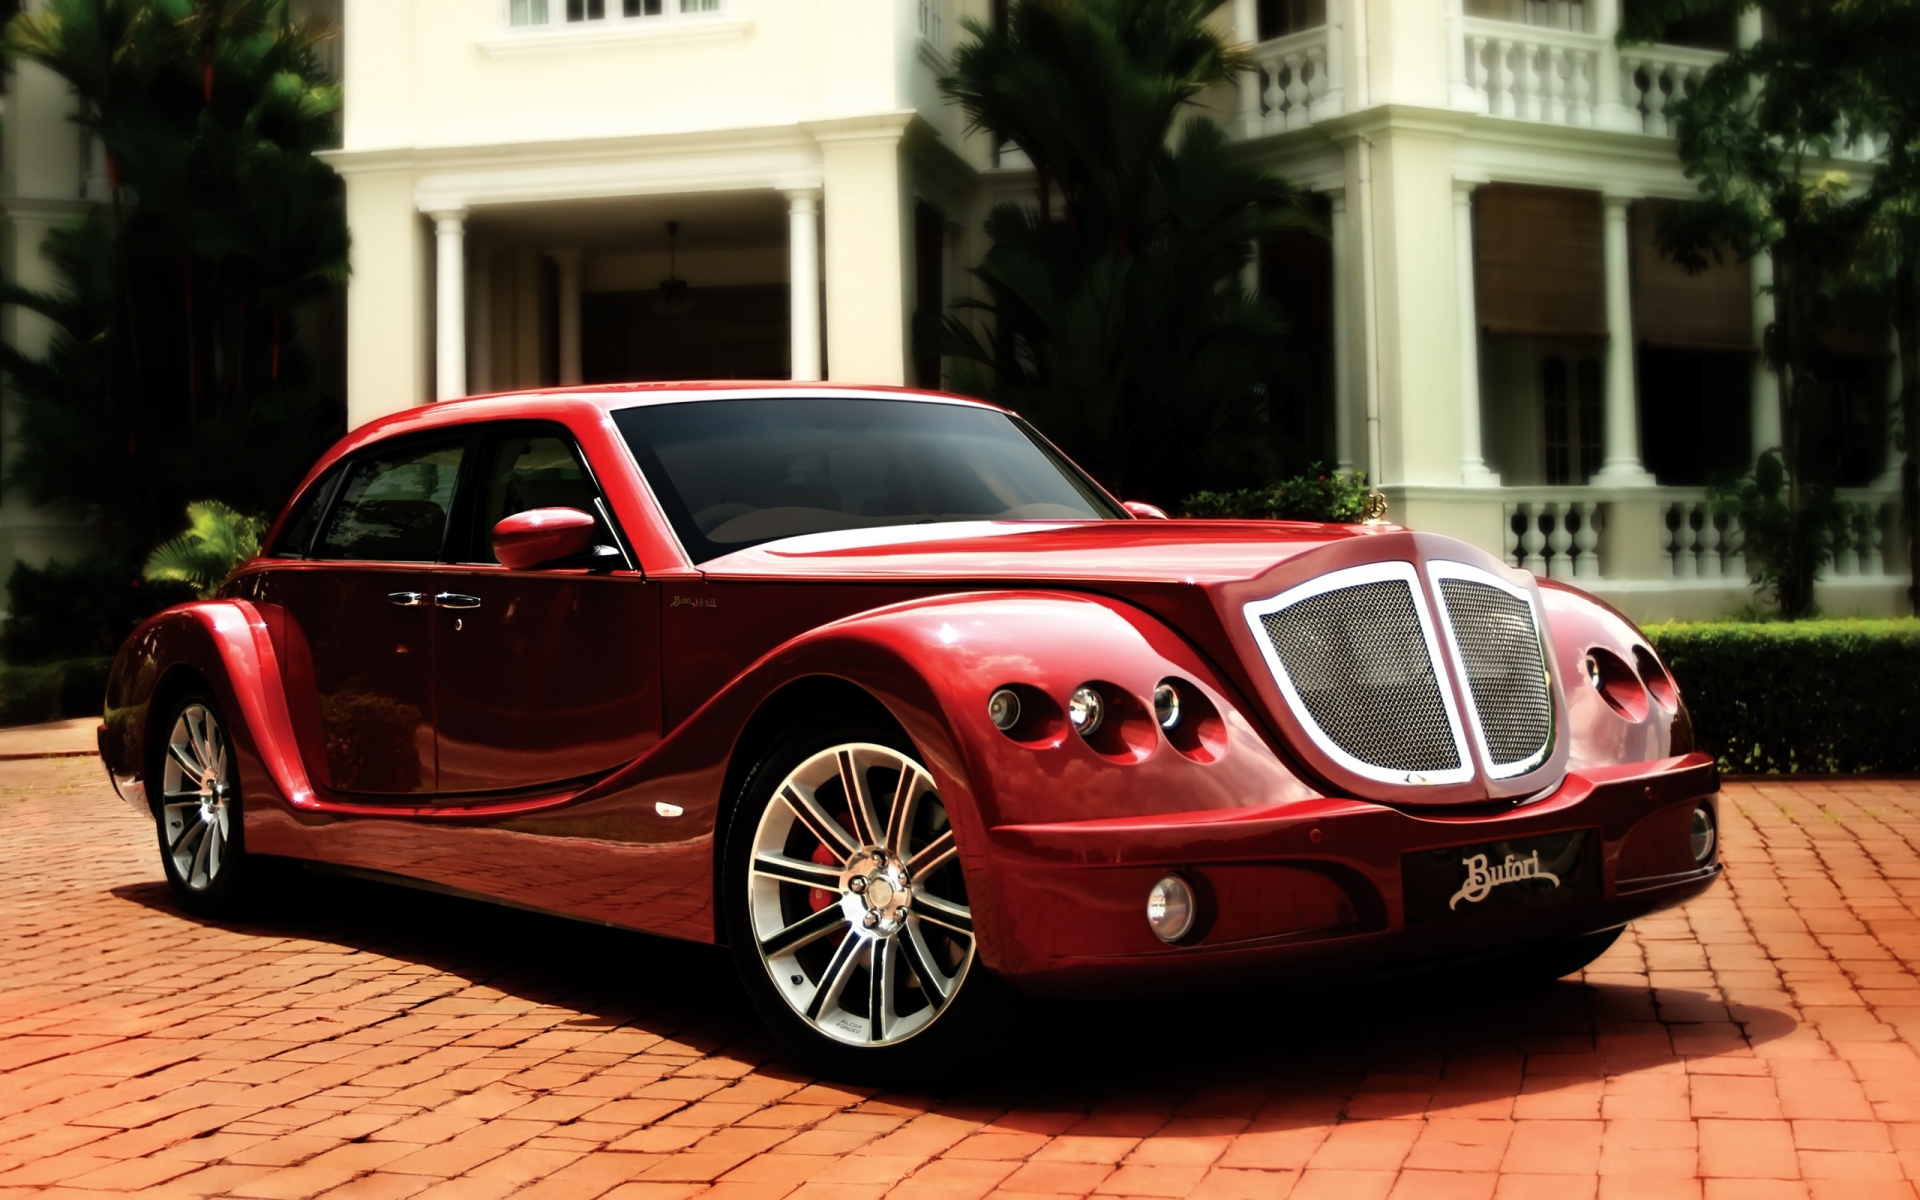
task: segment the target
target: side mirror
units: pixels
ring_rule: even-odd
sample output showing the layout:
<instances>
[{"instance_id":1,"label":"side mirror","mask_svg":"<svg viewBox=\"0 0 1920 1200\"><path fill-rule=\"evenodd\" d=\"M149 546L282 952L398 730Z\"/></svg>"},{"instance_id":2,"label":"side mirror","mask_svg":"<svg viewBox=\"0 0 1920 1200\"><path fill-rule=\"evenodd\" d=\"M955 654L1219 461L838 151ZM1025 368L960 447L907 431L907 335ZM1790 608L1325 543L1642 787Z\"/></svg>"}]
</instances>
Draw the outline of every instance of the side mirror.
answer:
<instances>
[{"instance_id":1,"label":"side mirror","mask_svg":"<svg viewBox=\"0 0 1920 1200\"><path fill-rule=\"evenodd\" d=\"M544 564L581 557L593 550L596 540L596 519L581 510L566 508L538 508L508 516L494 526L492 536L494 553L502 565L514 570L534 569Z\"/></svg>"},{"instance_id":2,"label":"side mirror","mask_svg":"<svg viewBox=\"0 0 1920 1200\"><path fill-rule=\"evenodd\" d=\"M1154 505L1140 501L1127 501L1123 503L1123 508L1137 519L1162 520L1169 520L1169 513Z\"/></svg>"}]
</instances>

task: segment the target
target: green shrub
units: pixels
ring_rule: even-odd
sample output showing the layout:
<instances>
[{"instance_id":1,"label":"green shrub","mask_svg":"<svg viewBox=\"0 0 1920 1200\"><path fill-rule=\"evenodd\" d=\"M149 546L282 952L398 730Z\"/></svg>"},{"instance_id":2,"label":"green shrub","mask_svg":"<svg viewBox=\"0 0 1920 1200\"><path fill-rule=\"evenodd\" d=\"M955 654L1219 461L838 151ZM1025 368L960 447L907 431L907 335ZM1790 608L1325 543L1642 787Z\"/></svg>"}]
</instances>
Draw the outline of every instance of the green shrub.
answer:
<instances>
[{"instance_id":1,"label":"green shrub","mask_svg":"<svg viewBox=\"0 0 1920 1200\"><path fill-rule=\"evenodd\" d=\"M1370 490L1363 473L1335 474L1316 464L1306 474L1262 487L1226 492L1196 492L1183 502L1178 515L1195 518L1224 518L1309 521L1332 523L1356 523L1365 518Z\"/></svg>"},{"instance_id":2,"label":"green shrub","mask_svg":"<svg viewBox=\"0 0 1920 1200\"><path fill-rule=\"evenodd\" d=\"M1647 628L1647 635L1670 667L1683 692L1700 748L1715 755L1724 771L1742 774L1920 772L1920 621L1906 620L1826 620L1797 622L1672 624Z\"/></svg>"},{"instance_id":3,"label":"green shrub","mask_svg":"<svg viewBox=\"0 0 1920 1200\"><path fill-rule=\"evenodd\" d=\"M18 562L8 578L10 612L0 632L0 657L13 665L51 663L62 660L114 654L130 632L145 618L166 607L193 598L193 589L183 584L143 581L136 560L102 555L67 563L54 561L41 568Z\"/></svg>"},{"instance_id":4,"label":"green shrub","mask_svg":"<svg viewBox=\"0 0 1920 1200\"><path fill-rule=\"evenodd\" d=\"M98 715L102 712L108 674L113 661L112 657L92 657L32 666L0 666L0 725L11 726Z\"/></svg>"}]
</instances>

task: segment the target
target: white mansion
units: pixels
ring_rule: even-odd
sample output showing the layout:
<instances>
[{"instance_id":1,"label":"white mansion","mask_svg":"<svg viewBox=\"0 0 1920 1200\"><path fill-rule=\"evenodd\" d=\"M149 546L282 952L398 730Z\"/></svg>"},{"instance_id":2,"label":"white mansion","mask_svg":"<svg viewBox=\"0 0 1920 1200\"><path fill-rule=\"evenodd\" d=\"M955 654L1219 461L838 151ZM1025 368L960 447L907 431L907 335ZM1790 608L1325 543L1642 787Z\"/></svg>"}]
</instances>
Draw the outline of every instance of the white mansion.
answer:
<instances>
[{"instance_id":1,"label":"white mansion","mask_svg":"<svg viewBox=\"0 0 1920 1200\"><path fill-rule=\"evenodd\" d=\"M1755 350L1768 310L1761 267L1730 263L1689 278L1653 252L1650 223L1660 202L1693 194L1677 163L1664 109L1737 38L1759 36L1759 26L1675 28L1669 45L1616 50L1620 0L1232 0L1219 17L1262 63L1260 77L1209 99L1246 154L1318 194L1333 236L1265 247L1257 284L1284 305L1306 366L1287 416L1318 458L1370 472L1401 522L1462 537L1544 575L1575 580L1645 620L1724 613L1751 597L1736 532L1706 512L1704 482L1779 440L1778 404ZM345 333L350 424L437 398L558 383L712 377L821 379L938 386L939 363L915 360L909 334L915 311L942 307L966 289L991 204L1031 194L1032 172L964 129L936 88L966 16L991 23L1004 0L344 0L340 62L348 93L342 148L328 157L345 178L354 248ZM1903 611L1885 344L1835 331L1857 368L1841 419L1820 433L1863 516L1820 593L1829 613ZM87 200L87 178L60 83L27 67L11 87L0 192L8 277L44 284L39 238ZM10 498L0 512L0 575L16 557L43 558L73 537ZM9 311L9 334L32 341L31 318ZM1864 138L1840 166L1858 170L1874 151Z\"/></svg>"}]
</instances>

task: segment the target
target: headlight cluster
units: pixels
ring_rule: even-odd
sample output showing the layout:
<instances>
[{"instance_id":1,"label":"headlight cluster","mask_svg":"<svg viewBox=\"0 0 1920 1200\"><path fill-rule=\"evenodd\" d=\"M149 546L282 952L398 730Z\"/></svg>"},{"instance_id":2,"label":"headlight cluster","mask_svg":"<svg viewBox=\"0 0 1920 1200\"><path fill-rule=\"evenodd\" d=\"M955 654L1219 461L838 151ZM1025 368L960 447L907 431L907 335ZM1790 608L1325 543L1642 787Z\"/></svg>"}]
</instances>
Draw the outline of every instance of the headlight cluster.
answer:
<instances>
[{"instance_id":1,"label":"headlight cluster","mask_svg":"<svg viewBox=\"0 0 1920 1200\"><path fill-rule=\"evenodd\" d=\"M1114 719L1115 702L1105 693L1113 686L1089 682L1074 689L1068 699L1065 714L1068 726L1083 738L1092 739ZM1003 685L988 696L987 717L997 730L1013 735L1031 706L1023 703L1020 692L1034 689ZM1181 729L1188 717L1182 699L1183 689L1172 680L1162 680L1151 692L1151 707L1154 721L1162 731L1172 734Z\"/></svg>"}]
</instances>

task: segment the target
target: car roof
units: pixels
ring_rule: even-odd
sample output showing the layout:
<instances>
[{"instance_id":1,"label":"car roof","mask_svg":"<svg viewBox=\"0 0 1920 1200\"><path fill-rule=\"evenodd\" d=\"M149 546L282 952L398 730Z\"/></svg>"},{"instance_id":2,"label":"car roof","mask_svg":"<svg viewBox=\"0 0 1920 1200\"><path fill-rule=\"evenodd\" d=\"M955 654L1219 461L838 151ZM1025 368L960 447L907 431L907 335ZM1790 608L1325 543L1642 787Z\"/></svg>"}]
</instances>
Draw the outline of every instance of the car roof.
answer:
<instances>
[{"instance_id":1,"label":"car roof","mask_svg":"<svg viewBox=\"0 0 1920 1200\"><path fill-rule=\"evenodd\" d=\"M750 398L798 398L828 396L909 400L966 405L1004 411L1000 406L978 399L940 391L899 386L781 380L710 380L554 386L481 394L437 402L435 407L487 400L585 400L606 411L637 406L719 399Z\"/></svg>"}]
</instances>

